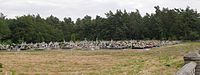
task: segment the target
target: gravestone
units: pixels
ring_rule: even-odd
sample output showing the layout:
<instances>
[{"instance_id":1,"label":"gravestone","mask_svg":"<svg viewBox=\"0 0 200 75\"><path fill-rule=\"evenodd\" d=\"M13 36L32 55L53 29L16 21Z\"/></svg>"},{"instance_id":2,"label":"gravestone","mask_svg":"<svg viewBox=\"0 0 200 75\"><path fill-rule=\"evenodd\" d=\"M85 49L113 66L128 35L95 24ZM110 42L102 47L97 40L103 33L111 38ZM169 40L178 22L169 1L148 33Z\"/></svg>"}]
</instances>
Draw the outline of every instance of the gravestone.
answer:
<instances>
[{"instance_id":1,"label":"gravestone","mask_svg":"<svg viewBox=\"0 0 200 75\"><path fill-rule=\"evenodd\" d=\"M191 62L195 62L197 64L195 68L195 75L200 75L200 54L197 52L193 52L195 53L190 53L184 56L184 63L187 64Z\"/></svg>"}]
</instances>

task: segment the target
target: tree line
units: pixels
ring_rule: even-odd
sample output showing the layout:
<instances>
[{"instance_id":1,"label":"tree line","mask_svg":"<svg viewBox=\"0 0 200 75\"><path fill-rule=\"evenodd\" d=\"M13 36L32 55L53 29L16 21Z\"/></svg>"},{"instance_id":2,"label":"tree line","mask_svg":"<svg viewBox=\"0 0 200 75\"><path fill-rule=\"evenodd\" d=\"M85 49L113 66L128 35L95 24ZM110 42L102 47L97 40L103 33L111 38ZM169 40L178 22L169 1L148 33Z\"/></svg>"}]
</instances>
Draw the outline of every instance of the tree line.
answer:
<instances>
[{"instance_id":1,"label":"tree line","mask_svg":"<svg viewBox=\"0 0 200 75\"><path fill-rule=\"evenodd\" d=\"M46 18L42 18L39 14L35 15L29 15L19 16L14 19L8 19L4 14L0 13L0 41L3 42L15 43L28 42L39 42L62 41L75 41L87 39L88 40L133 40L131 39L138 40L149 40L153 39L160 40L200 40L200 15L196 10L189 7L184 9L178 8L171 9L167 8L160 8L159 6L155 6L155 13L147 13L143 17L138 10L132 12L128 12L125 10L118 10L114 13L111 11L105 13L106 17L96 16L93 20L92 17L87 15L83 18L79 18L74 22L70 17L60 20L56 17L52 15Z\"/></svg>"}]
</instances>

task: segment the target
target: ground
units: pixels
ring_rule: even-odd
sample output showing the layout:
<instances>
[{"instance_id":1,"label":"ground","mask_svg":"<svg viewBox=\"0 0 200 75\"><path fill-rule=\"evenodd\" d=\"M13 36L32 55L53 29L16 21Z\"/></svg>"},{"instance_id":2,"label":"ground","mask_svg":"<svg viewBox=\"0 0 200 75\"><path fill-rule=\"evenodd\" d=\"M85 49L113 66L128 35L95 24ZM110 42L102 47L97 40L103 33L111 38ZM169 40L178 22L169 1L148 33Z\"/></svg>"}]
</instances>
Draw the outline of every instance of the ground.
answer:
<instances>
[{"instance_id":1,"label":"ground","mask_svg":"<svg viewBox=\"0 0 200 75\"><path fill-rule=\"evenodd\" d=\"M183 60L183 55L184 55L189 52L193 52L198 50L199 49L200 51L200 43L194 42L186 42L188 43L184 43L171 46L167 46L158 48L153 48L147 51L143 50L104 50L92 51L86 50L87 51L76 50L64 50L42 51L33 51L11 52L0 52L0 63L3 64L3 71L0 75L5 73L15 75L174 75L178 69L180 69L183 65L184 61Z\"/></svg>"}]
</instances>

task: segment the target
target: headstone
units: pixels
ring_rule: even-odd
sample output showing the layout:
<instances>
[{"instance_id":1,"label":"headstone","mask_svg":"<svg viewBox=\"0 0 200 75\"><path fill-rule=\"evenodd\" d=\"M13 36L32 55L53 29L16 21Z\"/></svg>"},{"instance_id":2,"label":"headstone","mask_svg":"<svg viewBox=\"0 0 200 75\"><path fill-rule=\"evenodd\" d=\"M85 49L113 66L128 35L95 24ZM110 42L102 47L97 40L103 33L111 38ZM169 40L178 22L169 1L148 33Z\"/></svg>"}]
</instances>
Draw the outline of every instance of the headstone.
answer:
<instances>
[{"instance_id":1,"label":"headstone","mask_svg":"<svg viewBox=\"0 0 200 75\"><path fill-rule=\"evenodd\" d=\"M185 64L187 64L193 61L193 62L197 63L196 67L195 68L195 75L200 75L200 57L199 53L195 52L194 53L190 53L184 56L184 60Z\"/></svg>"}]
</instances>

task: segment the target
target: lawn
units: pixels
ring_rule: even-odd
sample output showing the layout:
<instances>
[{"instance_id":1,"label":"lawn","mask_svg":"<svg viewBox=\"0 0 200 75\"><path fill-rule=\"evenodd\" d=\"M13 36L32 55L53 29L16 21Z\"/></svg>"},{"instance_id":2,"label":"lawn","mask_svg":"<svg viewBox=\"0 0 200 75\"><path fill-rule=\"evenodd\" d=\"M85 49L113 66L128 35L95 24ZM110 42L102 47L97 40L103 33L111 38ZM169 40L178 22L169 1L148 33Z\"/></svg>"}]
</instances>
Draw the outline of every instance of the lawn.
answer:
<instances>
[{"instance_id":1,"label":"lawn","mask_svg":"<svg viewBox=\"0 0 200 75\"><path fill-rule=\"evenodd\" d=\"M83 51L79 50L63 50L41 51L32 51L10 52L0 52L0 63L3 64L2 73L0 73L4 75L5 73L15 75L174 75L178 69L182 67L183 65L183 55L189 52L193 52L198 50L199 49L200 51L200 43L194 42L186 42L188 43L184 43L171 46L167 46L158 48L153 48L148 51L142 50L103 50L91 51L87 50Z\"/></svg>"}]
</instances>

